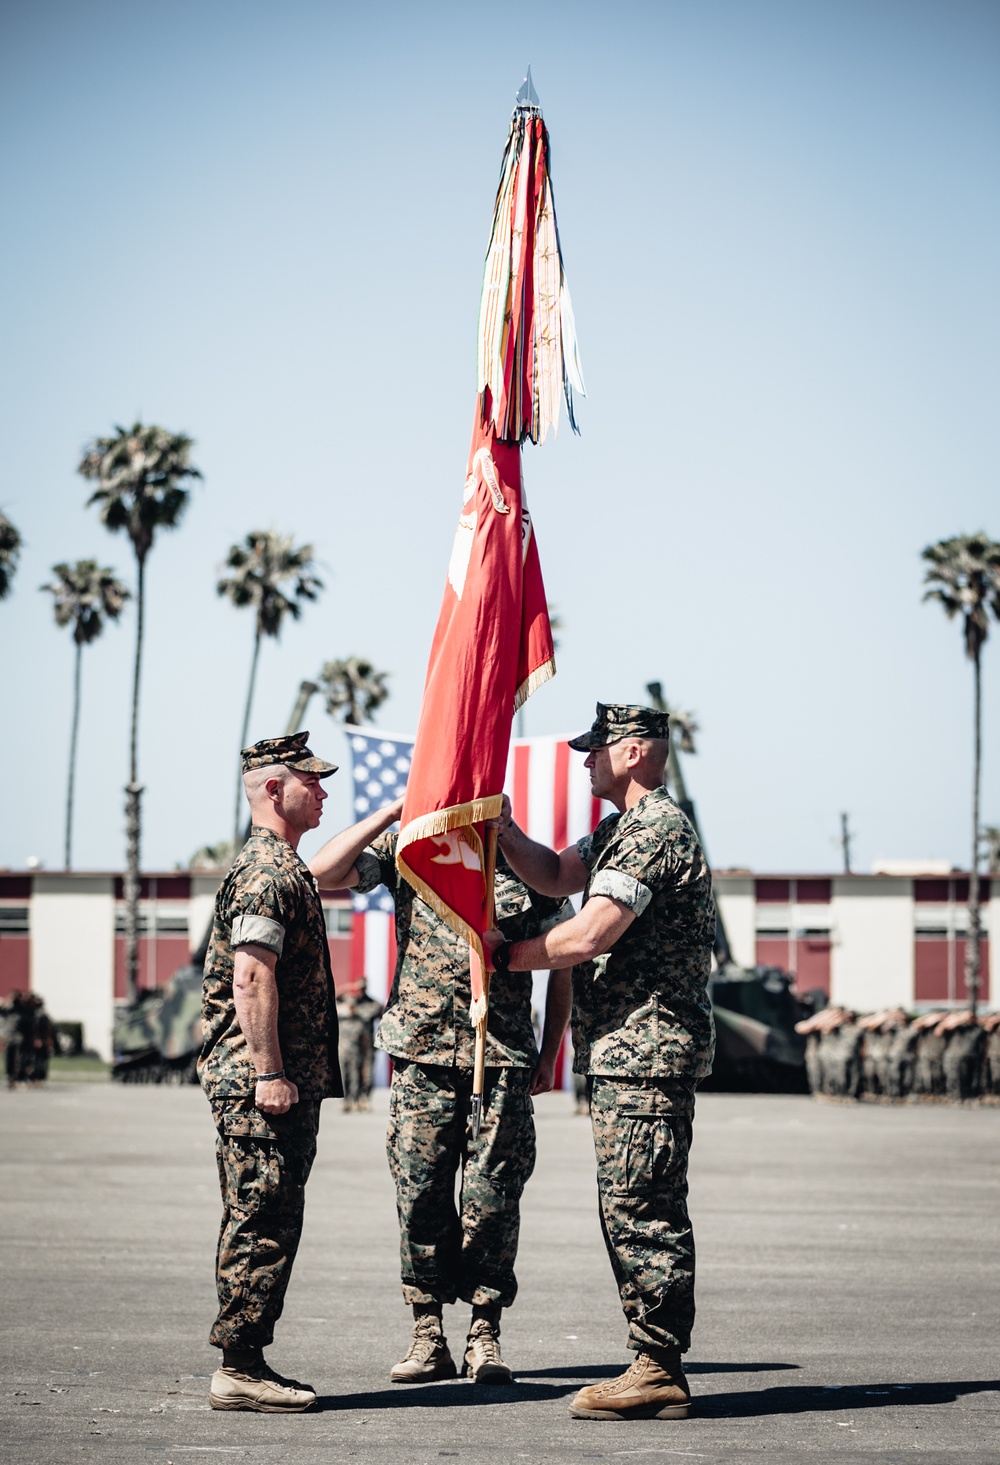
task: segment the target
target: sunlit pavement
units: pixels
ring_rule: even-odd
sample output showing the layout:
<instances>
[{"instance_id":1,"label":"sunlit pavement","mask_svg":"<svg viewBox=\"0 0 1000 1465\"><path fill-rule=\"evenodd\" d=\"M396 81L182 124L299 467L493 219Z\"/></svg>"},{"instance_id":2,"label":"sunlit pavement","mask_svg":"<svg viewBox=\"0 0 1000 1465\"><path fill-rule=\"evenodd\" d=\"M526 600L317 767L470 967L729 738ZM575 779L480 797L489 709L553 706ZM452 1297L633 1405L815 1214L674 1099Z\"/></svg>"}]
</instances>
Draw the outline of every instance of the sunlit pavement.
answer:
<instances>
[{"instance_id":1,"label":"sunlit pavement","mask_svg":"<svg viewBox=\"0 0 1000 1465\"><path fill-rule=\"evenodd\" d=\"M325 1105L319 1158L310 1182L304 1238L271 1362L280 1370L315 1384L319 1409L294 1417L211 1412L207 1380L218 1357L205 1341L213 1315L212 1263L219 1208L211 1122L199 1090L60 1083L43 1091L0 1093L3 1413L0 1458L20 1462L240 1460L262 1465L360 1460L386 1462L590 1460L641 1457L741 1462L767 1451L770 1461L997 1462L1000 1458L1000 1184L997 1166L1000 1110L821 1105L804 1098L704 1095L696 1117L691 1204L699 1247L699 1319L688 1369L699 1412L691 1421L608 1423L571 1420L566 1407L579 1383L618 1373L628 1360L624 1327L599 1232L589 1128L563 1094L538 1099L539 1164L524 1201L518 1301L505 1318L502 1347L518 1378L513 1387L492 1391L463 1382L392 1387L387 1372L407 1346L408 1316L399 1296L395 1211L384 1155L385 1095L371 1114L341 1115L336 1102ZM445 1310L453 1352L460 1353L468 1309Z\"/></svg>"}]
</instances>

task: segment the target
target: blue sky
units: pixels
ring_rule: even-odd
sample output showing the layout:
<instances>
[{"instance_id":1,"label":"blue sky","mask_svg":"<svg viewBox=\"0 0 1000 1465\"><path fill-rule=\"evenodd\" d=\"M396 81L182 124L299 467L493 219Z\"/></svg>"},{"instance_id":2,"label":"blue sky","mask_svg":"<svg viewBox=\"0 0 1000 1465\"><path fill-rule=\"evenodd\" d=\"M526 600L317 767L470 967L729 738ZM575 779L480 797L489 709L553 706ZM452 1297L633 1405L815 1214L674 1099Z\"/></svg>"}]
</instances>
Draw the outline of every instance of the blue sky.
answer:
<instances>
[{"instance_id":1,"label":"blue sky","mask_svg":"<svg viewBox=\"0 0 1000 1465\"><path fill-rule=\"evenodd\" d=\"M283 730L298 682L330 657L363 653L391 673L392 696L379 718L390 731L413 729L460 496L474 400L474 343L482 262L512 97L529 61L551 133L556 198L588 389L581 429L524 454L547 591L564 621L558 676L528 704L528 733L578 731L602 700L638 700L655 677L704 727L687 772L714 862L766 870L836 868L839 810L850 811L860 868L881 855L968 859L972 683L958 628L921 600L920 548L953 532L1000 531L997 485L1000 7L968 0L755 0L485 7L442 4L33 3L3 10L0 146L5 291L0 398L6 454L0 502L27 540L14 594L0 606L1 751L13 778L0 831L0 865L60 864L73 649L38 588L57 560L94 555L132 579L129 544L101 529L74 469L84 443L137 415L192 435L203 475L181 529L160 539L151 557L140 763L146 790L144 864L167 869L226 832L253 625L213 588L228 546L254 527L276 527L316 546L324 596L263 652L252 736ZM75 852L80 869L121 864L132 617L86 651ZM986 646L984 818L1000 824L1000 633ZM317 700L308 719L318 751L345 751ZM329 824L348 820L344 775Z\"/></svg>"}]
</instances>

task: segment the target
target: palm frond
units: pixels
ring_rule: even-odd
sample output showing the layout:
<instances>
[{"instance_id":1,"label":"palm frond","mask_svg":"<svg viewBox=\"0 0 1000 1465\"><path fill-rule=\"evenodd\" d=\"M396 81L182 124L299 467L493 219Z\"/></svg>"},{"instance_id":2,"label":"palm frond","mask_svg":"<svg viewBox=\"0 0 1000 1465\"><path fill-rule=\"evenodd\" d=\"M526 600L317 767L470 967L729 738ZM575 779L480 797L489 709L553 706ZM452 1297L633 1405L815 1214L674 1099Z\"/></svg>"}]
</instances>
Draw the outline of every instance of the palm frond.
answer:
<instances>
[{"instance_id":1,"label":"palm frond","mask_svg":"<svg viewBox=\"0 0 1000 1465\"><path fill-rule=\"evenodd\" d=\"M936 600L950 619L961 614L966 652L970 659L977 660L988 637L990 611L996 619L1000 619L1000 543L992 540L983 530L976 534L955 536L926 547L921 554L926 563L924 600Z\"/></svg>"},{"instance_id":2,"label":"palm frond","mask_svg":"<svg viewBox=\"0 0 1000 1465\"><path fill-rule=\"evenodd\" d=\"M95 439L83 452L77 472L97 485L87 504L98 505L100 519L112 533L125 528L141 561L152 546L157 530L177 527L189 501L188 482L202 479L202 474L189 460L194 441L184 434L174 434L159 426L136 423L129 429L119 426L114 436Z\"/></svg>"},{"instance_id":3,"label":"palm frond","mask_svg":"<svg viewBox=\"0 0 1000 1465\"><path fill-rule=\"evenodd\" d=\"M315 601L324 584L314 573L314 550L311 544L295 546L292 539L273 530L257 530L246 535L243 543L231 546L224 566L233 573L217 581L217 593L227 597L237 607L252 606L256 608L258 629L261 635L277 637L287 616L297 620L301 614L301 601Z\"/></svg>"},{"instance_id":4,"label":"palm frond","mask_svg":"<svg viewBox=\"0 0 1000 1465\"><path fill-rule=\"evenodd\" d=\"M116 579L112 567L100 567L95 560L87 559L71 564L65 561L53 566L53 581L40 587L43 592L51 593L54 598L53 610L57 626L73 625L73 640L80 645L92 643L102 633L106 621L117 620L131 594L127 587Z\"/></svg>"},{"instance_id":5,"label":"palm frond","mask_svg":"<svg viewBox=\"0 0 1000 1465\"><path fill-rule=\"evenodd\" d=\"M353 724L371 720L374 713L390 695L386 683L389 673L377 671L371 662L362 658L351 657L325 663L320 673L319 682L325 693L327 713L331 716Z\"/></svg>"},{"instance_id":6,"label":"palm frond","mask_svg":"<svg viewBox=\"0 0 1000 1465\"><path fill-rule=\"evenodd\" d=\"M22 537L10 519L0 512L0 600L9 594L22 547Z\"/></svg>"}]
</instances>

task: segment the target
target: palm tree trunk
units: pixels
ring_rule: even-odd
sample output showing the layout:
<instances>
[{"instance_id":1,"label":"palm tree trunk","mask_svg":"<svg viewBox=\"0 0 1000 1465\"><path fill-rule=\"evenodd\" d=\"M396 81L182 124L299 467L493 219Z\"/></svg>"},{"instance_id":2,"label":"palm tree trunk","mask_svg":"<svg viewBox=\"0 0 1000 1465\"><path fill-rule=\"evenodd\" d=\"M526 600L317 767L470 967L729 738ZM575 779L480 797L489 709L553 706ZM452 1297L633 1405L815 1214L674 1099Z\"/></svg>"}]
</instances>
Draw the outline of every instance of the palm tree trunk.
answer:
<instances>
[{"instance_id":1,"label":"palm tree trunk","mask_svg":"<svg viewBox=\"0 0 1000 1465\"><path fill-rule=\"evenodd\" d=\"M64 866L68 872L72 867L72 833L75 775L75 766L79 720L81 691L82 642L76 642L74 677L73 709L69 763L65 830Z\"/></svg>"},{"instance_id":2,"label":"palm tree trunk","mask_svg":"<svg viewBox=\"0 0 1000 1465\"><path fill-rule=\"evenodd\" d=\"M974 1017L977 1011L980 976L980 949L981 927L979 896L979 845L981 749L981 668L980 655L977 649L974 661L974 762L972 853L970 867L968 914L965 960L965 979L970 1008Z\"/></svg>"},{"instance_id":3,"label":"palm tree trunk","mask_svg":"<svg viewBox=\"0 0 1000 1465\"><path fill-rule=\"evenodd\" d=\"M131 718L130 755L130 779L126 789L126 816L127 858L124 885L125 915L125 962L128 1000L134 1002L138 988L138 907L140 887L141 786L138 782L137 755L138 722L144 613L144 556L137 555L137 626Z\"/></svg>"},{"instance_id":4,"label":"palm tree trunk","mask_svg":"<svg viewBox=\"0 0 1000 1465\"><path fill-rule=\"evenodd\" d=\"M247 697L245 707L239 749L246 747L261 643L261 626L258 618L256 629L254 646ZM243 800L243 790L242 775L238 774L237 780L233 830L234 857L241 843L241 819Z\"/></svg>"}]
</instances>

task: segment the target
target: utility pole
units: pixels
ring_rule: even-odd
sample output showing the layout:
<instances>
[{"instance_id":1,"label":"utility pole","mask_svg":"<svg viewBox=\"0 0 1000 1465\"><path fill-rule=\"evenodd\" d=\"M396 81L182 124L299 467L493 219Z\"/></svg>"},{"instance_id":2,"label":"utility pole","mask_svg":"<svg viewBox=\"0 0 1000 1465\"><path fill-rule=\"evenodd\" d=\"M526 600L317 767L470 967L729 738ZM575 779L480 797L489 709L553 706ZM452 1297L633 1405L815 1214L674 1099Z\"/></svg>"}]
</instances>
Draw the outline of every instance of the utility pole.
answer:
<instances>
[{"instance_id":1,"label":"utility pole","mask_svg":"<svg viewBox=\"0 0 1000 1465\"><path fill-rule=\"evenodd\" d=\"M840 842L842 847L843 856L844 874L851 874L851 842L852 836L849 828L847 812L842 812L840 816L841 830Z\"/></svg>"}]
</instances>

